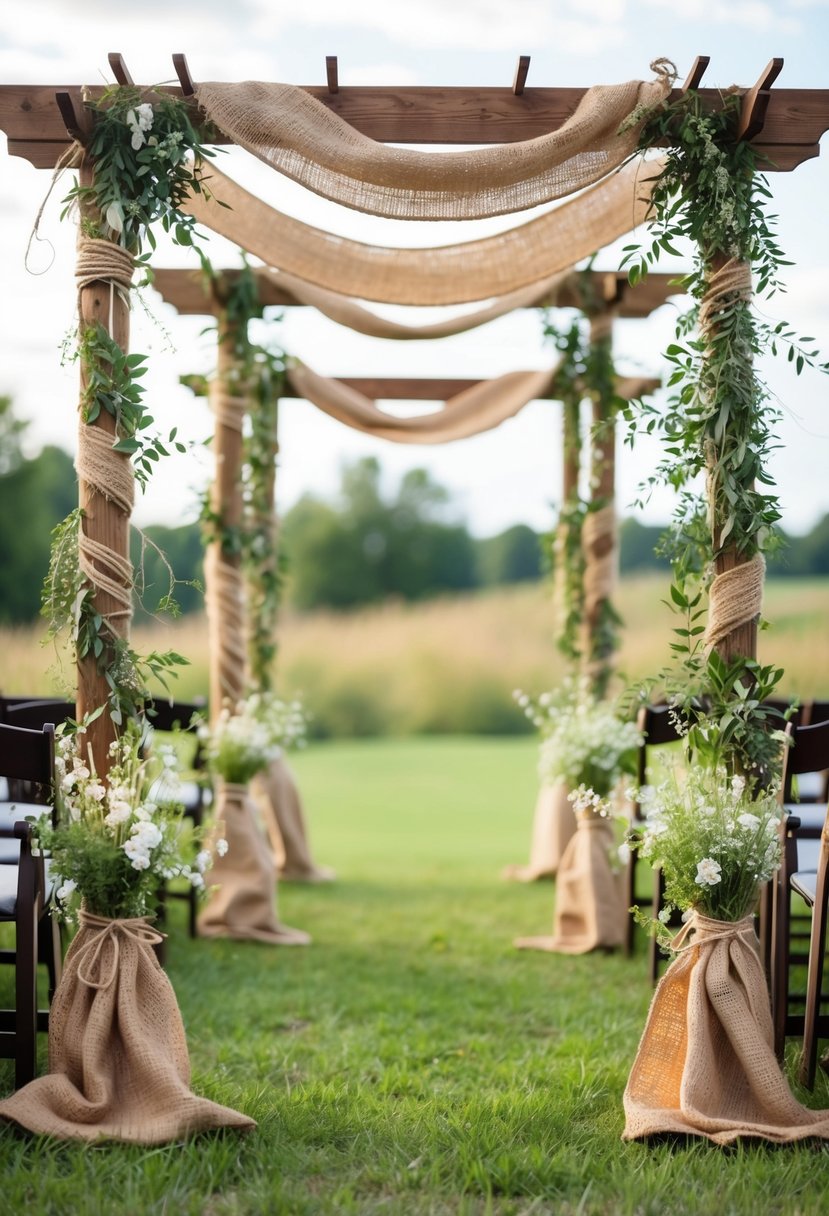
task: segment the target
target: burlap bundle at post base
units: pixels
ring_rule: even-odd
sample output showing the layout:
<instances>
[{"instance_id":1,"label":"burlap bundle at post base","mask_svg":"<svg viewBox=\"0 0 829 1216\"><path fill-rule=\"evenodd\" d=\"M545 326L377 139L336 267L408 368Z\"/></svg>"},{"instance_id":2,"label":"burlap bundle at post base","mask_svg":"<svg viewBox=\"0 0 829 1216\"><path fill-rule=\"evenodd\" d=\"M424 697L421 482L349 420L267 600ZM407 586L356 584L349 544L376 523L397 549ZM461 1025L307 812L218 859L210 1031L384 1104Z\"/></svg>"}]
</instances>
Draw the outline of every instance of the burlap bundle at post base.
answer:
<instances>
[{"instance_id":1,"label":"burlap bundle at post base","mask_svg":"<svg viewBox=\"0 0 829 1216\"><path fill-rule=\"evenodd\" d=\"M62 977L50 1009L49 1074L36 1079L0 1104L0 1115L36 1133L81 1140L113 1139L144 1144L160 1144L203 1130L224 1127L248 1129L256 1125L249 1117L195 1095L189 1089L190 1069L184 1029L172 987L151 948L162 939L145 918L112 920L81 912L80 928L67 953Z\"/></svg>"},{"instance_id":2,"label":"burlap bundle at post base","mask_svg":"<svg viewBox=\"0 0 829 1216\"><path fill-rule=\"evenodd\" d=\"M277 919L275 898L276 872L272 854L256 823L255 806L245 786L220 782L217 792L216 833L227 839L228 849L224 857L214 856L213 866L205 875L205 883L213 888L198 919L198 929L201 936L254 940L276 945L308 945L311 939L307 933L281 924Z\"/></svg>"},{"instance_id":3,"label":"burlap bundle at post base","mask_svg":"<svg viewBox=\"0 0 829 1216\"><path fill-rule=\"evenodd\" d=\"M611 866L611 856L616 847L613 823L607 819L590 813L578 815L576 831L566 848L558 869L553 934L548 936L517 938L514 943L517 948L572 954L586 953L599 948L611 949L623 945L626 917L624 895L621 877Z\"/></svg>"},{"instance_id":4,"label":"burlap bundle at post base","mask_svg":"<svg viewBox=\"0 0 829 1216\"><path fill-rule=\"evenodd\" d=\"M337 875L331 868L316 864L312 858L301 797L293 774L284 758L280 757L252 781L252 792L258 803L274 855L279 878L283 880L316 883L333 881Z\"/></svg>"},{"instance_id":5,"label":"burlap bundle at post base","mask_svg":"<svg viewBox=\"0 0 829 1216\"><path fill-rule=\"evenodd\" d=\"M568 791L565 782L559 782L552 786L544 784L539 790L534 813L529 863L525 865L512 865L505 868L502 876L509 880L521 882L533 882L556 875L567 846L576 831L576 820L572 805L568 799Z\"/></svg>"},{"instance_id":6,"label":"burlap bundle at post base","mask_svg":"<svg viewBox=\"0 0 829 1216\"><path fill-rule=\"evenodd\" d=\"M829 1138L829 1110L809 1111L794 1099L773 1052L773 1032L768 992L751 917L735 923L714 920L695 914L679 937L693 930L691 945L684 945L656 989L643 1035L624 1094L626 1121L623 1139L635 1139L662 1133L697 1134L722 1145L745 1135L785 1143L810 1137Z\"/></svg>"}]
</instances>

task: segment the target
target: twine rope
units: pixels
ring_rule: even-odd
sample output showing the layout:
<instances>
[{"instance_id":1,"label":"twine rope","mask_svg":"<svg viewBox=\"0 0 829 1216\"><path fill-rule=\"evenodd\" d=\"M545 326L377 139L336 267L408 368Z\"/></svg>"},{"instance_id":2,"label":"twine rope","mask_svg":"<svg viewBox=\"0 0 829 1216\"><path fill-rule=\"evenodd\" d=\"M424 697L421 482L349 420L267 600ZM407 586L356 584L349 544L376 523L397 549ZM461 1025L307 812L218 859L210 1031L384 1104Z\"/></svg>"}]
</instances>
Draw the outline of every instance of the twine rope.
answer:
<instances>
[{"instance_id":1,"label":"twine rope","mask_svg":"<svg viewBox=\"0 0 829 1216\"><path fill-rule=\"evenodd\" d=\"M218 544L214 543L209 547L205 562L206 608L215 641L220 687L222 694L234 704L243 696L246 657L245 636L245 606L244 579L239 567L224 560Z\"/></svg>"},{"instance_id":2,"label":"twine rope","mask_svg":"<svg viewBox=\"0 0 829 1216\"><path fill-rule=\"evenodd\" d=\"M710 273L707 280L706 291L699 308L699 326L704 336L709 336L716 325L718 314L726 307L738 300L747 301L752 297L752 280L750 263L731 258L720 268Z\"/></svg>"},{"instance_id":3,"label":"twine rope","mask_svg":"<svg viewBox=\"0 0 829 1216\"><path fill-rule=\"evenodd\" d=\"M82 424L79 431L77 455L75 461L75 468L80 479L88 483L96 492L115 504L127 515L131 515L135 494L135 478L127 455L113 451L115 438L99 426Z\"/></svg>"},{"instance_id":4,"label":"twine rope","mask_svg":"<svg viewBox=\"0 0 829 1216\"><path fill-rule=\"evenodd\" d=\"M120 940L127 937L142 947L151 947L163 941L166 935L151 926L147 917L129 918L107 918L94 915L81 909L80 914L81 926L93 930L92 935L76 953L78 980L87 987L96 990L106 990L111 986L117 976L120 957ZM103 951L108 942L113 946L109 972L103 975Z\"/></svg>"},{"instance_id":5,"label":"twine rope","mask_svg":"<svg viewBox=\"0 0 829 1216\"><path fill-rule=\"evenodd\" d=\"M110 625L116 618L129 618L132 613L133 568L131 562L116 551L81 532L79 536L79 564L82 574L93 586L95 592L104 592L123 607L100 614ZM112 573L107 574L106 566Z\"/></svg>"},{"instance_id":6,"label":"twine rope","mask_svg":"<svg viewBox=\"0 0 829 1216\"><path fill-rule=\"evenodd\" d=\"M762 609L765 563L763 556L758 553L749 561L716 575L709 589L709 610L704 642L706 650L710 651L738 628L752 621L760 615Z\"/></svg>"},{"instance_id":7,"label":"twine rope","mask_svg":"<svg viewBox=\"0 0 829 1216\"><path fill-rule=\"evenodd\" d=\"M243 430L245 417L250 405L250 400L246 397L232 395L223 390L218 381L214 381L210 398L210 407L217 423L234 430L241 434Z\"/></svg>"},{"instance_id":8,"label":"twine rope","mask_svg":"<svg viewBox=\"0 0 829 1216\"><path fill-rule=\"evenodd\" d=\"M681 953L696 946L706 945L718 941L726 941L743 936L746 932L753 933L753 921L751 915L735 922L725 922L706 917L694 910L689 918L671 941L669 947L670 951L675 954ZM692 931L705 935L702 941L688 940Z\"/></svg>"}]
</instances>

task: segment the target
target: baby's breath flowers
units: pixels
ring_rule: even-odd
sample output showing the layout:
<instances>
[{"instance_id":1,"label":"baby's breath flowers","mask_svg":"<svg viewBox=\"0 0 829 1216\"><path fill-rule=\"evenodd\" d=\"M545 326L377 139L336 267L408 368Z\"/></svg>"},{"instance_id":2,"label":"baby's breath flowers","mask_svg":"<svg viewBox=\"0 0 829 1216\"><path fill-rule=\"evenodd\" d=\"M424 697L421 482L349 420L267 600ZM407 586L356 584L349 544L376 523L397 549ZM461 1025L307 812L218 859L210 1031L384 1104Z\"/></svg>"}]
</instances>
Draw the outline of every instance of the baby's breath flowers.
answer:
<instances>
[{"instance_id":1,"label":"baby's breath flowers","mask_svg":"<svg viewBox=\"0 0 829 1216\"><path fill-rule=\"evenodd\" d=\"M303 746L305 739L305 717L299 701L285 702L271 694L257 693L238 703L234 710L225 703L213 728L202 722L198 728L211 769L228 783L244 785L260 771L266 768L281 755L283 749Z\"/></svg>"},{"instance_id":2,"label":"baby's breath flowers","mask_svg":"<svg viewBox=\"0 0 829 1216\"><path fill-rule=\"evenodd\" d=\"M636 749L642 739L634 723L621 720L611 703L594 700L585 681L565 681L556 692L544 692L535 700L516 689L514 697L542 735L539 759L539 774L543 783L550 785L562 782L572 791L584 786L604 800L611 792L624 773L634 773Z\"/></svg>"},{"instance_id":3,"label":"baby's breath flowers","mask_svg":"<svg viewBox=\"0 0 829 1216\"><path fill-rule=\"evenodd\" d=\"M772 878L780 859L780 809L775 791L756 791L741 775L729 778L724 767L713 769L697 764L681 770L675 769L648 800L648 812L641 838L630 841L652 865L660 866L664 875L666 906L658 919L666 924L673 908L685 912L694 909L711 918L726 921L739 921L752 911L756 903L760 885Z\"/></svg>"},{"instance_id":4,"label":"baby's breath flowers","mask_svg":"<svg viewBox=\"0 0 829 1216\"><path fill-rule=\"evenodd\" d=\"M131 721L110 747L110 765L106 783L99 778L85 740L86 728L81 724L75 733L67 733L58 739L56 760L58 825L43 817L34 825L39 847L49 852L61 881L57 890L57 911L72 920L81 901L94 914L115 918L143 916L153 911L159 888L165 880L182 877L198 888L205 886L202 875L210 863L210 855L202 851L192 866L183 854L185 839L181 829L181 807L177 800L177 762L172 748L157 748L152 760L147 758L150 731Z\"/></svg>"}]
</instances>

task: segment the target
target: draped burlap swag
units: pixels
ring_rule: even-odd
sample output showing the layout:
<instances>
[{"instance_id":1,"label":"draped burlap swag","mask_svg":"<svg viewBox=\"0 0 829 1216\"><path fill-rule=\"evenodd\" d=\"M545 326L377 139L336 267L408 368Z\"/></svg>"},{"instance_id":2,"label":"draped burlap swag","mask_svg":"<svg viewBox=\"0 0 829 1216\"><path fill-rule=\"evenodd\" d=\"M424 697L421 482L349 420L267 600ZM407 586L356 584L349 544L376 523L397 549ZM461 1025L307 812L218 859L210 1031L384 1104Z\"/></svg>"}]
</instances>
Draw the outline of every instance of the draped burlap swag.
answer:
<instances>
[{"instance_id":1,"label":"draped burlap swag","mask_svg":"<svg viewBox=\"0 0 829 1216\"><path fill-rule=\"evenodd\" d=\"M0 1103L0 1117L12 1120L35 1133L82 1140L114 1139L145 1144L165 1143L196 1132L219 1127L252 1128L256 1123L246 1116L190 1092L190 1067L183 1024L172 988L151 947L162 939L146 918L111 920L80 912L80 928L68 950L61 980L50 1009L49 1072Z\"/></svg>"},{"instance_id":2,"label":"draped burlap swag","mask_svg":"<svg viewBox=\"0 0 829 1216\"><path fill-rule=\"evenodd\" d=\"M368 245L311 226L278 211L211 165L209 182L212 198L198 193L188 200L185 207L201 224L238 245L270 267L341 296L399 305L443 306L492 299L544 282L640 225L647 215L653 181L664 163L660 157L649 162L631 162L599 184L541 216L493 236L432 248L397 248Z\"/></svg>"},{"instance_id":3,"label":"draped burlap swag","mask_svg":"<svg viewBox=\"0 0 829 1216\"><path fill-rule=\"evenodd\" d=\"M439 154L378 143L356 130L306 91L295 85L252 81L241 83L201 83L195 92L198 103L212 123L242 147L307 188L331 200L366 213L409 220L472 219L519 211L577 192L607 176L636 150L640 131L646 119L666 98L673 80L674 67L659 60L651 66L657 74L653 82L633 82L588 88L572 116L555 131L527 141Z\"/></svg>"}]
</instances>

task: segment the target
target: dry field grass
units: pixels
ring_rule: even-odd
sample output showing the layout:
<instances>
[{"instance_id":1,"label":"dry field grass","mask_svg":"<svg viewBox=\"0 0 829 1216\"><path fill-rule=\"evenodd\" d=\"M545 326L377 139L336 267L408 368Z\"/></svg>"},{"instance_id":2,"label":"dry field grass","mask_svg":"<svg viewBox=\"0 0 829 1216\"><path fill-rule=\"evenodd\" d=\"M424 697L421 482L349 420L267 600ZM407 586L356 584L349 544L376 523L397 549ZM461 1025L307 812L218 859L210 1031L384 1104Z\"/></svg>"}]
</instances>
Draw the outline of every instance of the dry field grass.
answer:
<instances>
[{"instance_id":1,"label":"dry field grass","mask_svg":"<svg viewBox=\"0 0 829 1216\"><path fill-rule=\"evenodd\" d=\"M361 735L459 732L507 733L522 728L509 694L515 686L537 692L559 679L563 667L554 650L552 610L546 585L523 585L485 593L432 600L421 604L390 603L348 614L325 612L285 616L281 639L282 685L286 692L301 693L314 715L318 735ZM760 658L785 667L783 691L805 698L829 695L829 580L781 580L768 585L765 610L772 626L760 636ZM617 601L625 622L619 667L627 679L639 678L658 669L665 662L674 619L661 602L666 593L666 580L652 577L624 581ZM44 694L56 689L50 669L55 654L40 645L41 627L0 631L3 658L1 686L4 692ZM177 682L176 693L184 699L206 691L207 635L204 616L190 616L176 623L135 630L138 649L174 648L191 660Z\"/></svg>"}]
</instances>

